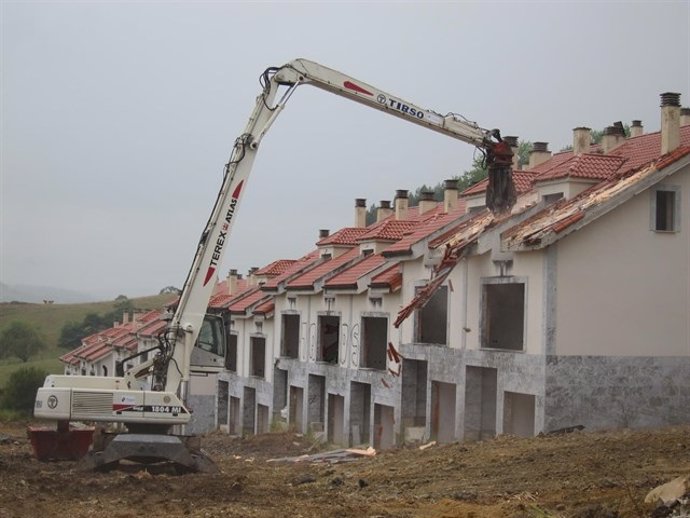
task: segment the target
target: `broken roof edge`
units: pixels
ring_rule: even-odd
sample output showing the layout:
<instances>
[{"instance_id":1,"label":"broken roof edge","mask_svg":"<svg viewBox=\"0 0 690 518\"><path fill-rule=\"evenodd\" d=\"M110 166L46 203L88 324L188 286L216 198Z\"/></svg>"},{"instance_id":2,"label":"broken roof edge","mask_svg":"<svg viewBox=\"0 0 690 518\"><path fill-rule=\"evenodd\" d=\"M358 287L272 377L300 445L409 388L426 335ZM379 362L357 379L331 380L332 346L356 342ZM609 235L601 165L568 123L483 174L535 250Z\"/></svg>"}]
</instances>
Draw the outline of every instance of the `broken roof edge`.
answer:
<instances>
[{"instance_id":1,"label":"broken roof edge","mask_svg":"<svg viewBox=\"0 0 690 518\"><path fill-rule=\"evenodd\" d=\"M550 245L596 220L668 177L674 174L690 164L690 146L681 146L674 151L621 176L610 180L605 180L593 186L572 199L549 206L533 216L536 224L537 218L547 216L547 210L564 212L563 217L554 219L535 230L518 238L521 230L516 227L529 222L524 221L509 230L501 239L501 248L507 251L525 251L542 249ZM608 199L596 203L592 198L603 193L608 189L613 191ZM587 204L587 199L592 202Z\"/></svg>"}]
</instances>

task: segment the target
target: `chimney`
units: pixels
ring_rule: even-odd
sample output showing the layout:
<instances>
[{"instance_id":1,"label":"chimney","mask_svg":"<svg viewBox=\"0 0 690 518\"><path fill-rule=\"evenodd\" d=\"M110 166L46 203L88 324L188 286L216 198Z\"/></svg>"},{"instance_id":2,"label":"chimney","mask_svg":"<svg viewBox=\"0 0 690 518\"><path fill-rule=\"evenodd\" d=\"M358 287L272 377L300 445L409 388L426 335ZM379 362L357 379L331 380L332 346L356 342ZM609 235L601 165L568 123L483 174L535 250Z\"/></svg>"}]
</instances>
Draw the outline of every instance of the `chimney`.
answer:
<instances>
[{"instance_id":1,"label":"chimney","mask_svg":"<svg viewBox=\"0 0 690 518\"><path fill-rule=\"evenodd\" d=\"M319 241L328 237L329 237L330 232L329 229L320 229L318 235L318 237Z\"/></svg>"},{"instance_id":2,"label":"chimney","mask_svg":"<svg viewBox=\"0 0 690 518\"><path fill-rule=\"evenodd\" d=\"M391 204L389 200L381 200L380 205L377 209L377 214L376 222L379 222L387 218L393 214L393 209L391 208Z\"/></svg>"},{"instance_id":3,"label":"chimney","mask_svg":"<svg viewBox=\"0 0 690 518\"><path fill-rule=\"evenodd\" d=\"M625 135L622 123L619 122L605 128L602 136L601 145L603 153L606 154L623 142Z\"/></svg>"},{"instance_id":4,"label":"chimney","mask_svg":"<svg viewBox=\"0 0 690 518\"><path fill-rule=\"evenodd\" d=\"M680 126L682 127L690 125L690 108L686 107L682 107L684 108L681 108L680 117Z\"/></svg>"},{"instance_id":5,"label":"chimney","mask_svg":"<svg viewBox=\"0 0 690 518\"><path fill-rule=\"evenodd\" d=\"M418 208L419 214L423 214L428 212L434 209L437 205L434 199L434 191L422 191L420 194L419 204Z\"/></svg>"},{"instance_id":6,"label":"chimney","mask_svg":"<svg viewBox=\"0 0 690 518\"><path fill-rule=\"evenodd\" d=\"M640 120L633 120L630 129L630 138L635 137L642 136L644 132L643 130L642 121Z\"/></svg>"},{"instance_id":7,"label":"chimney","mask_svg":"<svg viewBox=\"0 0 690 518\"><path fill-rule=\"evenodd\" d=\"M408 195L408 190L400 189L396 190L396 194L394 202L395 210L395 216L396 220L403 220L407 218L408 206L409 202Z\"/></svg>"},{"instance_id":8,"label":"chimney","mask_svg":"<svg viewBox=\"0 0 690 518\"><path fill-rule=\"evenodd\" d=\"M579 155L590 152L591 136L591 129L587 127L577 127L573 129L573 152L575 155Z\"/></svg>"},{"instance_id":9,"label":"chimney","mask_svg":"<svg viewBox=\"0 0 690 518\"><path fill-rule=\"evenodd\" d=\"M508 143L510 147L513 154L512 163L512 170L519 170L520 168L519 161L519 157L518 153L519 149L518 136L506 136L502 139Z\"/></svg>"},{"instance_id":10,"label":"chimney","mask_svg":"<svg viewBox=\"0 0 690 518\"><path fill-rule=\"evenodd\" d=\"M236 269L230 269L227 279L228 294L233 295L237 293L238 289L238 275Z\"/></svg>"},{"instance_id":11,"label":"chimney","mask_svg":"<svg viewBox=\"0 0 690 518\"><path fill-rule=\"evenodd\" d=\"M457 180L452 179L444 180L444 212L448 213L457 208L458 202L458 195Z\"/></svg>"},{"instance_id":12,"label":"chimney","mask_svg":"<svg viewBox=\"0 0 690 518\"><path fill-rule=\"evenodd\" d=\"M680 144L680 93L661 93L661 155L666 154L676 149Z\"/></svg>"},{"instance_id":13,"label":"chimney","mask_svg":"<svg viewBox=\"0 0 690 518\"><path fill-rule=\"evenodd\" d=\"M247 279L250 286L256 286L257 284L257 280L255 275L254 274L260 269L257 267L251 267L248 271Z\"/></svg>"},{"instance_id":14,"label":"chimney","mask_svg":"<svg viewBox=\"0 0 690 518\"><path fill-rule=\"evenodd\" d=\"M533 147L529 154L529 163L528 167L531 169L547 161L551 158L551 153L548 149L548 143L544 142L534 142Z\"/></svg>"},{"instance_id":15,"label":"chimney","mask_svg":"<svg viewBox=\"0 0 690 518\"><path fill-rule=\"evenodd\" d=\"M354 226L358 228L362 228L366 227L366 216L367 212L366 203L366 199L362 198L355 198L355 221Z\"/></svg>"},{"instance_id":16,"label":"chimney","mask_svg":"<svg viewBox=\"0 0 690 518\"><path fill-rule=\"evenodd\" d=\"M126 310L125 312L124 310L122 320L122 324L124 325L128 324L129 320L129 314Z\"/></svg>"}]
</instances>

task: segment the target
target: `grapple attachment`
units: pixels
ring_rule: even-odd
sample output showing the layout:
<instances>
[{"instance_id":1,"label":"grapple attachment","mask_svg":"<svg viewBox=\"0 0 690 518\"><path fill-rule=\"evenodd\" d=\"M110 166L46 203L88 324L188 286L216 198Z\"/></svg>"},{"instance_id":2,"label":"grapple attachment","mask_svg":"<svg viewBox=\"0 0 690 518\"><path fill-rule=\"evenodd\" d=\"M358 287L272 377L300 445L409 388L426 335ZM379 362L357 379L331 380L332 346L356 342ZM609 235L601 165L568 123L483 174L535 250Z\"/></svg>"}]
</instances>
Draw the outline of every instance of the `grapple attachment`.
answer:
<instances>
[{"instance_id":1,"label":"grapple attachment","mask_svg":"<svg viewBox=\"0 0 690 518\"><path fill-rule=\"evenodd\" d=\"M502 139L486 148L486 160L488 168L488 183L486 193L486 207L494 214L502 214L510 212L515 203L517 198L516 191L512 175L512 160L513 154L509 144Z\"/></svg>"}]
</instances>

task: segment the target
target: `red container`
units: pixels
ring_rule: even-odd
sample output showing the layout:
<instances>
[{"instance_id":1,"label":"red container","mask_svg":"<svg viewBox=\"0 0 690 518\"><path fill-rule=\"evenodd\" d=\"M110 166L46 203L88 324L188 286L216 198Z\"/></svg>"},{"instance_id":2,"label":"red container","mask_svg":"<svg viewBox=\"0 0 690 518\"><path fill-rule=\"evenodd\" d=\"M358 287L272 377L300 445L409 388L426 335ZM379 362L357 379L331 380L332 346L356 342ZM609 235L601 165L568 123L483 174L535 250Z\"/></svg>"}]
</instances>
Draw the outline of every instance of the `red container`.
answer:
<instances>
[{"instance_id":1,"label":"red container","mask_svg":"<svg viewBox=\"0 0 690 518\"><path fill-rule=\"evenodd\" d=\"M94 430L94 427L76 429L60 430L38 427L29 427L27 432L36 458L40 461L59 460L77 460L83 457L88 451L92 443Z\"/></svg>"}]
</instances>

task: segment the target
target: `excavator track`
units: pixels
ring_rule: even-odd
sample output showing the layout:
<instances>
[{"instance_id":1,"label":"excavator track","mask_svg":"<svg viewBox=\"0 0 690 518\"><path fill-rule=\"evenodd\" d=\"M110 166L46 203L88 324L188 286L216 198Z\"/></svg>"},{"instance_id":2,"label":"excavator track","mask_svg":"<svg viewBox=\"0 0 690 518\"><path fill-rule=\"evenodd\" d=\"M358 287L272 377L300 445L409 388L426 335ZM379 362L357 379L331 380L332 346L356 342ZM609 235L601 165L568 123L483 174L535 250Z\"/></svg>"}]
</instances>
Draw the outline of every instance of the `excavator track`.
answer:
<instances>
[{"instance_id":1,"label":"excavator track","mask_svg":"<svg viewBox=\"0 0 690 518\"><path fill-rule=\"evenodd\" d=\"M147 465L165 463L171 463L179 470L192 472L213 473L219 473L217 466L202 449L191 445L191 438L162 434L122 433L109 440L103 449L95 447L79 461L78 468L83 471L112 469L124 460Z\"/></svg>"}]
</instances>

